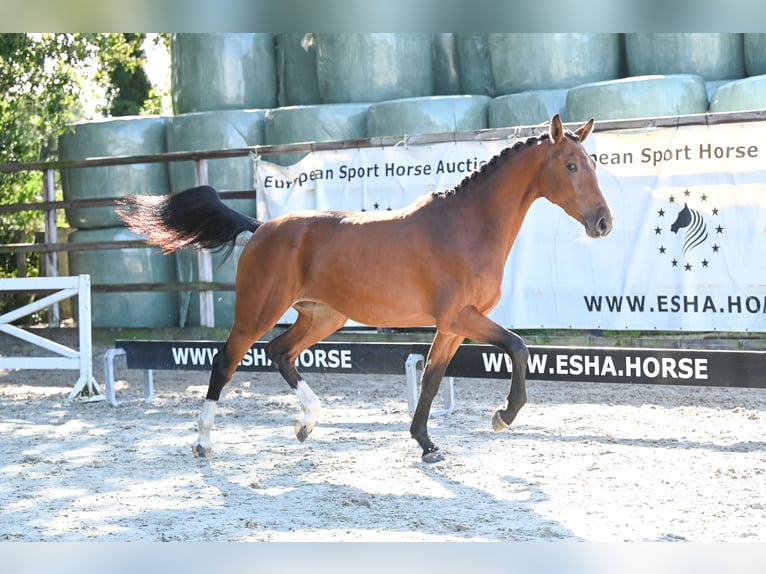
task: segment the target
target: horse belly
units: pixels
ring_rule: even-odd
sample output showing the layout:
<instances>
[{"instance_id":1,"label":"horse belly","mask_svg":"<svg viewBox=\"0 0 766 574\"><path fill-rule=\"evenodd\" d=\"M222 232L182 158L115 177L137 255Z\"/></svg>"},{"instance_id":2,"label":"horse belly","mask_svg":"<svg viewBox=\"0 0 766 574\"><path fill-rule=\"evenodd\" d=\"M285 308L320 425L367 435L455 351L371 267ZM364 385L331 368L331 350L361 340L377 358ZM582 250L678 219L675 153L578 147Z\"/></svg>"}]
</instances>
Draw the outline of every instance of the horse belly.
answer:
<instances>
[{"instance_id":1,"label":"horse belly","mask_svg":"<svg viewBox=\"0 0 766 574\"><path fill-rule=\"evenodd\" d=\"M350 260L341 256L330 262L323 258L324 264L315 260L312 270L306 277L300 298L321 302L333 308L356 322L371 326L384 327L412 327L433 325L435 321L433 310L433 292L429 277L420 275L410 266L397 264L381 256L370 258L356 258Z\"/></svg>"}]
</instances>

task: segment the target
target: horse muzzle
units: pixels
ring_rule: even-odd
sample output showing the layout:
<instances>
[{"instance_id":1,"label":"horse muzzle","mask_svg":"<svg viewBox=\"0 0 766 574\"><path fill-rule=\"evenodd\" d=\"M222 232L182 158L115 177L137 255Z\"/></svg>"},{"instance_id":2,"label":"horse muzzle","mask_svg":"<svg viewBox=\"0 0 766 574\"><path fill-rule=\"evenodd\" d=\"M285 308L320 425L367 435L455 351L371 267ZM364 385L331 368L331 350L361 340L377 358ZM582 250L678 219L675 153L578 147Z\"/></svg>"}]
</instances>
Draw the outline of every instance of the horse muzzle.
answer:
<instances>
[{"instance_id":1,"label":"horse muzzle","mask_svg":"<svg viewBox=\"0 0 766 574\"><path fill-rule=\"evenodd\" d=\"M613 226L613 220L611 214L608 209L604 209L597 212L595 216L586 219L584 224L586 233L589 237L596 238L603 237L609 234Z\"/></svg>"}]
</instances>

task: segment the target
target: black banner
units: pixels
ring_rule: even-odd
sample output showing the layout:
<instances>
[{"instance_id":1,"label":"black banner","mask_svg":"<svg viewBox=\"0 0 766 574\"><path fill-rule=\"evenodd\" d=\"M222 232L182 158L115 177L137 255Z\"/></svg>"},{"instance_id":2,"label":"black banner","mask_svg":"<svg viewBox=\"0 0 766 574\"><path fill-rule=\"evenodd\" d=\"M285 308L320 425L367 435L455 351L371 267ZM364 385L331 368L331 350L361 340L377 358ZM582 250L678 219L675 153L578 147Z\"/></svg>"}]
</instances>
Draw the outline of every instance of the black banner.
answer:
<instances>
[{"instance_id":1,"label":"black banner","mask_svg":"<svg viewBox=\"0 0 766 574\"><path fill-rule=\"evenodd\" d=\"M766 352L630 348L529 346L530 355L527 365L527 378L532 380L688 385L766 388ZM416 343L321 342L300 354L297 363L302 372L366 374L404 374L406 360L410 354L428 355L429 343ZM179 341L117 340L114 346L126 350L128 368L178 370L210 370L214 355L223 343L212 341ZM509 378L512 369L509 356L492 346L465 344L459 348L448 369L447 376L471 378ZM266 342L257 342L250 349L238 367L239 371L270 372L275 370L265 351Z\"/></svg>"}]
</instances>

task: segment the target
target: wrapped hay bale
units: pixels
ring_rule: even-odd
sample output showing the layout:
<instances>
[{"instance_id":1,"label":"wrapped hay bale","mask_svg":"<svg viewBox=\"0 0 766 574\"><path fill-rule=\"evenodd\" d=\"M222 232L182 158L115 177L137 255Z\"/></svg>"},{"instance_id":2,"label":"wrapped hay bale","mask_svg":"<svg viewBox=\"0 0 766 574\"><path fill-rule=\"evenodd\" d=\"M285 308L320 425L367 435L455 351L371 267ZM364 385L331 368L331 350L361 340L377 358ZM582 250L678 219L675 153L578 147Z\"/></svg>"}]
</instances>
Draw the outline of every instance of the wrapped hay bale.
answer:
<instances>
[{"instance_id":1,"label":"wrapped hay bale","mask_svg":"<svg viewBox=\"0 0 766 574\"><path fill-rule=\"evenodd\" d=\"M367 136L367 113L369 104L356 103L352 104L334 104L307 106L291 106L269 110L265 116L265 144L270 145L320 141L330 141L363 138ZM304 152L264 156L265 160L282 165L290 165L305 157Z\"/></svg>"},{"instance_id":2,"label":"wrapped hay bale","mask_svg":"<svg viewBox=\"0 0 766 574\"><path fill-rule=\"evenodd\" d=\"M59 159L64 160L80 160L94 157L147 155L163 153L167 150L165 141L167 118L154 116L132 116L78 123L70 126L71 130L59 137ZM61 174L63 196L66 201L75 200L121 197L133 194L164 194L168 192L168 172L165 163L138 164L68 169L62 169ZM115 211L115 206L88 208L72 208L65 210L69 226L80 229L105 228L124 224Z\"/></svg>"},{"instance_id":3,"label":"wrapped hay bale","mask_svg":"<svg viewBox=\"0 0 766 574\"><path fill-rule=\"evenodd\" d=\"M278 105L281 107L297 105L312 105L320 103L320 99L317 75L316 44L312 33L277 33L276 40L278 79Z\"/></svg>"},{"instance_id":4,"label":"wrapped hay bale","mask_svg":"<svg viewBox=\"0 0 766 574\"><path fill-rule=\"evenodd\" d=\"M496 93L500 95L536 90L544 90L566 88L585 83L610 80L620 77L620 34L592 33L492 33L488 35L492 73Z\"/></svg>"},{"instance_id":5,"label":"wrapped hay bale","mask_svg":"<svg viewBox=\"0 0 766 574\"><path fill-rule=\"evenodd\" d=\"M455 37L455 33L438 33L433 36L432 58L433 80L433 95L454 95L461 93L457 56L457 50Z\"/></svg>"},{"instance_id":6,"label":"wrapped hay bale","mask_svg":"<svg viewBox=\"0 0 766 574\"><path fill-rule=\"evenodd\" d=\"M649 76L633 77L610 81L587 84L570 89L567 95L566 117L570 122L585 121L592 117L600 121L610 120L705 113L708 107L708 99L705 82L699 75L670 75L668 76Z\"/></svg>"},{"instance_id":7,"label":"wrapped hay bale","mask_svg":"<svg viewBox=\"0 0 766 574\"><path fill-rule=\"evenodd\" d=\"M432 49L432 35L423 33L317 33L315 37L317 49L317 74L321 103L328 104L337 103L372 102L411 97L428 96L433 94Z\"/></svg>"},{"instance_id":8,"label":"wrapped hay bale","mask_svg":"<svg viewBox=\"0 0 766 574\"><path fill-rule=\"evenodd\" d=\"M71 275L90 274L92 284L121 285L135 283L154 283L159 284L176 281L175 256L163 254L159 248L147 247L82 251L71 251L68 256ZM178 316L175 292L119 292L115 293L93 293L91 303L92 307L91 322L93 327L122 328L174 327L178 324ZM142 239L123 226L99 229L78 230L69 235L68 243L104 243Z\"/></svg>"},{"instance_id":9,"label":"wrapped hay bale","mask_svg":"<svg viewBox=\"0 0 766 574\"><path fill-rule=\"evenodd\" d=\"M697 75L708 81L744 77L744 58L743 35L736 33L631 33L625 35L625 47L628 72L629 76L688 74Z\"/></svg>"},{"instance_id":10,"label":"wrapped hay bale","mask_svg":"<svg viewBox=\"0 0 766 574\"><path fill-rule=\"evenodd\" d=\"M492 73L488 36L486 33L458 33L455 35L456 53L461 90L463 94L492 96L496 94Z\"/></svg>"},{"instance_id":11,"label":"wrapped hay bale","mask_svg":"<svg viewBox=\"0 0 766 574\"><path fill-rule=\"evenodd\" d=\"M269 108L277 106L277 85L276 58L273 33L239 33L235 34L209 33L190 33L186 34L173 34L171 41L171 88L174 113L178 115L195 112L231 109L248 109Z\"/></svg>"},{"instance_id":12,"label":"wrapped hay bale","mask_svg":"<svg viewBox=\"0 0 766 574\"><path fill-rule=\"evenodd\" d=\"M167 130L167 148L169 152L244 148L264 144L264 129L266 110L226 110L224 111L202 112L178 115L170 118ZM219 190L241 190L253 188L253 163L250 157L212 159L208 159L208 183ZM170 190L174 193L195 186L195 176L194 161L172 162L168 165L170 185ZM256 215L256 199L225 200L227 204L236 210L252 216Z\"/></svg>"},{"instance_id":13,"label":"wrapped hay bale","mask_svg":"<svg viewBox=\"0 0 766 574\"><path fill-rule=\"evenodd\" d=\"M564 89L556 90L538 90L500 96L493 99L489 106L489 128L498 128L535 125L549 121L557 112L561 117L563 121L568 121L566 117L566 99L568 90Z\"/></svg>"},{"instance_id":14,"label":"wrapped hay bale","mask_svg":"<svg viewBox=\"0 0 766 574\"><path fill-rule=\"evenodd\" d=\"M367 116L367 137L423 134L483 129L487 127L487 111L491 98L487 96L453 95L402 99L371 104Z\"/></svg>"},{"instance_id":15,"label":"wrapped hay bale","mask_svg":"<svg viewBox=\"0 0 766 574\"><path fill-rule=\"evenodd\" d=\"M766 74L766 33L744 33L744 50L745 70L746 76L754 76Z\"/></svg>"},{"instance_id":16,"label":"wrapped hay bale","mask_svg":"<svg viewBox=\"0 0 766 574\"><path fill-rule=\"evenodd\" d=\"M211 253L214 282L234 283L236 275L236 268L244 246L235 245L233 251L229 254L225 251L216 251ZM199 291L183 291L178 293L178 311L180 327L193 326L201 326L201 321ZM234 322L235 291L222 290L213 292L215 326L228 327ZM199 281L198 265L198 251L191 249L181 249L175 253L176 272L179 282L194 282Z\"/></svg>"},{"instance_id":17,"label":"wrapped hay bale","mask_svg":"<svg viewBox=\"0 0 766 574\"><path fill-rule=\"evenodd\" d=\"M761 75L741 79L726 83L717 89L710 101L710 112L727 112L766 109L766 75Z\"/></svg>"}]
</instances>

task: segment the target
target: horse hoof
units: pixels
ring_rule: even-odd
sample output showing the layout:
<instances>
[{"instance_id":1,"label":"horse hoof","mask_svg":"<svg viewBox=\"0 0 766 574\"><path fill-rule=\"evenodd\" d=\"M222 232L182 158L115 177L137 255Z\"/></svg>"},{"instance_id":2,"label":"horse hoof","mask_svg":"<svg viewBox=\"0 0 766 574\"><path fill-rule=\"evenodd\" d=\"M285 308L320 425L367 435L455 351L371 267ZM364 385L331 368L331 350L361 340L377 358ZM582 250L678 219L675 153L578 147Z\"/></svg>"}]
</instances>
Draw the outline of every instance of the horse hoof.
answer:
<instances>
[{"instance_id":1,"label":"horse hoof","mask_svg":"<svg viewBox=\"0 0 766 574\"><path fill-rule=\"evenodd\" d=\"M198 443L192 446L193 454L195 458L203 458L207 457L207 455L211 454L212 450L210 447L204 447Z\"/></svg>"},{"instance_id":2,"label":"horse hoof","mask_svg":"<svg viewBox=\"0 0 766 574\"><path fill-rule=\"evenodd\" d=\"M424 453L422 457L423 462L430 464L440 462L445 460L445 455L439 450L437 449L432 451Z\"/></svg>"},{"instance_id":3,"label":"horse hoof","mask_svg":"<svg viewBox=\"0 0 766 574\"><path fill-rule=\"evenodd\" d=\"M500 411L496 411L492 418L492 427L495 432L499 432L504 430L508 428L509 424L504 421L501 416Z\"/></svg>"},{"instance_id":4,"label":"horse hoof","mask_svg":"<svg viewBox=\"0 0 766 574\"><path fill-rule=\"evenodd\" d=\"M312 432L313 428L303 424L299 421L295 421L294 426L294 430L297 438L300 442L304 442Z\"/></svg>"}]
</instances>

